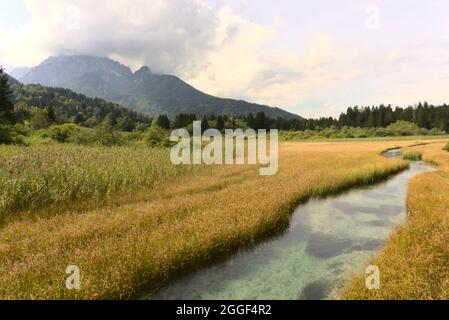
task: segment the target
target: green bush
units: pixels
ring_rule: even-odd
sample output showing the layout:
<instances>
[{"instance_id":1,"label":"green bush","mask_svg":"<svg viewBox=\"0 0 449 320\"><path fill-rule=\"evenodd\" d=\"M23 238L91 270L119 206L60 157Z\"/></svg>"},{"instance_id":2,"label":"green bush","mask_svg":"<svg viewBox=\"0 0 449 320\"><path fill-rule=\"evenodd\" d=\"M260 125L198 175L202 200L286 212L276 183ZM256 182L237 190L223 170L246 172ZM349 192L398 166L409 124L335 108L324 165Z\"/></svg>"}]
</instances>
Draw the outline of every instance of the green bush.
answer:
<instances>
[{"instance_id":1,"label":"green bush","mask_svg":"<svg viewBox=\"0 0 449 320\"><path fill-rule=\"evenodd\" d=\"M10 126L4 125L0 125L0 144L11 144L13 141L12 133L12 129Z\"/></svg>"},{"instance_id":2,"label":"green bush","mask_svg":"<svg viewBox=\"0 0 449 320\"><path fill-rule=\"evenodd\" d=\"M122 137L119 132L115 131L113 128L106 126L101 125L94 129L94 143L98 145L105 146L116 146L123 145L124 141Z\"/></svg>"},{"instance_id":3,"label":"green bush","mask_svg":"<svg viewBox=\"0 0 449 320\"><path fill-rule=\"evenodd\" d=\"M95 130L93 129L80 127L79 130L75 131L70 137L67 141L69 143L81 145L94 145L95 143L96 137Z\"/></svg>"},{"instance_id":4,"label":"green bush","mask_svg":"<svg viewBox=\"0 0 449 320\"><path fill-rule=\"evenodd\" d=\"M411 122L405 121L400 120L388 126L386 129L390 131L392 135L397 136L403 136L420 135L424 135L428 133L429 132L425 129L420 128L417 124Z\"/></svg>"},{"instance_id":5,"label":"green bush","mask_svg":"<svg viewBox=\"0 0 449 320\"><path fill-rule=\"evenodd\" d=\"M54 140L61 143L65 143L70 141L71 137L78 133L81 129L82 128L75 124L65 124L61 125L56 125L52 126L46 130L48 133L48 137L49 137Z\"/></svg>"},{"instance_id":6,"label":"green bush","mask_svg":"<svg viewBox=\"0 0 449 320\"><path fill-rule=\"evenodd\" d=\"M144 138L145 144L146 144L151 147L168 147L170 144L169 133L168 131L158 127L151 127L151 128L147 130L144 134Z\"/></svg>"},{"instance_id":7,"label":"green bush","mask_svg":"<svg viewBox=\"0 0 449 320\"><path fill-rule=\"evenodd\" d=\"M422 153L413 151L409 151L411 152L406 152L403 154L403 158L404 160L415 161L420 161L422 158Z\"/></svg>"}]
</instances>

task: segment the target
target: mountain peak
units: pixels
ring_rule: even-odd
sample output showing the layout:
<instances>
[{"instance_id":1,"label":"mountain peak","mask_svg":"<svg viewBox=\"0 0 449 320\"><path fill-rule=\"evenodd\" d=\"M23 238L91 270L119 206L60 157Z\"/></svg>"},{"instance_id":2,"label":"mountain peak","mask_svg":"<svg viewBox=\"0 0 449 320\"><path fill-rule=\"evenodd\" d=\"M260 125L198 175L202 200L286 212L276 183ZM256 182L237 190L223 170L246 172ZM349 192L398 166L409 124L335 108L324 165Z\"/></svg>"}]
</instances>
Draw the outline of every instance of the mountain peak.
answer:
<instances>
[{"instance_id":1,"label":"mountain peak","mask_svg":"<svg viewBox=\"0 0 449 320\"><path fill-rule=\"evenodd\" d=\"M152 72L148 66L143 66L135 72L135 75L140 74L152 74Z\"/></svg>"},{"instance_id":2,"label":"mountain peak","mask_svg":"<svg viewBox=\"0 0 449 320\"><path fill-rule=\"evenodd\" d=\"M174 118L178 113L193 113L199 116L216 114L240 115L262 111L271 117L298 118L298 116L277 108L245 102L240 100L224 99L209 95L196 89L176 76L161 74L153 74L148 66L143 66L134 73L126 66L108 58L82 55L64 56L50 57L25 75L21 80L24 84L37 83L49 86L64 87L89 96L101 98L131 107L135 110L153 116L164 114Z\"/></svg>"},{"instance_id":3,"label":"mountain peak","mask_svg":"<svg viewBox=\"0 0 449 320\"><path fill-rule=\"evenodd\" d=\"M133 80L141 82L144 81L152 77L153 75L153 73L152 72L148 66L143 66L135 72L133 76Z\"/></svg>"},{"instance_id":4,"label":"mountain peak","mask_svg":"<svg viewBox=\"0 0 449 320\"><path fill-rule=\"evenodd\" d=\"M114 76L123 78L132 76L132 71L126 66L106 57L98 57L86 55L61 55L57 56L51 56L37 66L33 68L20 79L26 84L33 83L39 83L52 86L63 86L74 78L78 78L92 72L101 73L108 73Z\"/></svg>"}]
</instances>

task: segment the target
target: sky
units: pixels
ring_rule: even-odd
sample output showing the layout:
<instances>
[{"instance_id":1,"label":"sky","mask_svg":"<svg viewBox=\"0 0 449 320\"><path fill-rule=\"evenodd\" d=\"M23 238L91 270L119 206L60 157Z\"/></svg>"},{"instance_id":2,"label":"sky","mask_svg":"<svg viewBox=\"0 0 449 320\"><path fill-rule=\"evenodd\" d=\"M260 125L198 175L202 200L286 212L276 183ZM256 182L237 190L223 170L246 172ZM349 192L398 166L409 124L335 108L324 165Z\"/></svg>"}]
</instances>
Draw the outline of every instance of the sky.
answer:
<instances>
[{"instance_id":1,"label":"sky","mask_svg":"<svg viewBox=\"0 0 449 320\"><path fill-rule=\"evenodd\" d=\"M449 29L449 1L388 0L317 0L313 1L291 0L76 0L0 0L0 62L8 71L21 66L35 66L51 55L76 54L107 56L129 66L134 70L146 64L155 72L174 74L201 90L214 95L276 106L307 117L337 116L349 106L388 104L403 106L411 105L424 100L435 104L449 102Z\"/></svg>"}]
</instances>

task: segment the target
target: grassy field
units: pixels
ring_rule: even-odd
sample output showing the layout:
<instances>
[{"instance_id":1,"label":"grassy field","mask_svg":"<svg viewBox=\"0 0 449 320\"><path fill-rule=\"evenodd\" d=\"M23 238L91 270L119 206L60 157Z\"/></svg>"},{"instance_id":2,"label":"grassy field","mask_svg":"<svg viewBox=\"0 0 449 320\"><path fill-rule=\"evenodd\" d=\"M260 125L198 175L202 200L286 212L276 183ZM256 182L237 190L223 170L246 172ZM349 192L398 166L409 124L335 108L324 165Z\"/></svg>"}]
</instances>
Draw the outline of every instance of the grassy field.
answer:
<instances>
[{"instance_id":1,"label":"grassy field","mask_svg":"<svg viewBox=\"0 0 449 320\"><path fill-rule=\"evenodd\" d=\"M438 171L419 175L410 181L407 199L408 215L408 221L399 227L392 235L386 247L379 255L372 259L371 264L378 266L380 270L381 290L367 290L364 284L365 276L355 276L354 280L347 287L345 298L350 299L449 299L449 195L449 152L441 150L445 144L439 143L410 148L410 151L422 153L424 160L438 165Z\"/></svg>"},{"instance_id":2,"label":"grassy field","mask_svg":"<svg viewBox=\"0 0 449 320\"><path fill-rule=\"evenodd\" d=\"M85 147L60 144L56 145L24 147L12 146L0 146L0 222L4 223L22 217L28 218L33 215L52 215L60 213L69 208L81 207L87 203L96 204L103 203L112 200L116 201L118 195L125 195L138 190L150 190L185 173L193 168L188 166L173 166L170 161L168 149L133 148L123 147Z\"/></svg>"},{"instance_id":3,"label":"grassy field","mask_svg":"<svg viewBox=\"0 0 449 320\"><path fill-rule=\"evenodd\" d=\"M299 203L313 196L322 196L346 189L352 186L372 183L406 167L408 162L398 159L385 159L378 154L388 148L410 145L410 141L307 143L285 142L280 145L280 169L276 176L260 176L256 166L204 166L191 169L172 167L164 156L149 155L155 150L104 149L68 146L60 151L43 146L37 153L40 157L51 155L51 165L35 164L36 155L28 149L5 147L0 149L5 162L21 164L16 172L11 165L1 173L5 185L18 181L24 186L34 186L24 176L34 181L47 181L48 192L36 206L55 204L49 213L44 210L30 210L31 203L21 200L29 215L24 215L14 206L5 209L7 214L21 216L19 220L11 219L0 228L0 298L41 299L55 298L80 299L134 298L145 292L153 292L178 275L232 253L239 247L250 245L288 226L290 214ZM63 196L59 198L50 190L76 189L78 179L88 186L101 185L101 193L81 192L79 197ZM66 267L73 264L79 266L81 273L81 291L72 291L65 289ZM56 175L65 177L64 183L46 178L52 171L47 168L59 168ZM61 200L68 200L80 204L72 206L58 206ZM71 174L72 167L93 169L80 170L80 174ZM109 195L111 201L92 201ZM11 202L7 195L3 195L5 203ZM145 174L158 171L150 178Z\"/></svg>"}]
</instances>

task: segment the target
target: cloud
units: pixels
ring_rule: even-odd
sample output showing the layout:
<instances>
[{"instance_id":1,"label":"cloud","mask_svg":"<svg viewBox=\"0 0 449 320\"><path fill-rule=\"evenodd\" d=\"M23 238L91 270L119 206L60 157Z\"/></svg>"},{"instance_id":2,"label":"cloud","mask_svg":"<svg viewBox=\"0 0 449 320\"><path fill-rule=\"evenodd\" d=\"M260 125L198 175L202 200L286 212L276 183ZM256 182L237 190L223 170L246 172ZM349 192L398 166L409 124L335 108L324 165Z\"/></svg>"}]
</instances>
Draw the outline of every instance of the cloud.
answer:
<instances>
[{"instance_id":1,"label":"cloud","mask_svg":"<svg viewBox=\"0 0 449 320\"><path fill-rule=\"evenodd\" d=\"M264 19L248 19L253 8L264 10L258 1L246 0L238 2L241 11L221 0L212 8L207 0L114 0L113 4L108 0L23 0L29 13L29 23L7 27L0 20L0 37L2 41L0 56L2 63L12 66L35 65L50 55L65 54L85 54L108 56L135 69L146 63L153 71L177 75L201 90L219 96L241 99L285 108L293 112L314 116L338 113L350 105L370 105L379 103L408 104L425 99L436 102L449 101L449 92L445 89L449 84L449 78L441 76L449 73L448 53L449 41L446 35L410 38L400 34L400 27L388 27L388 14L382 19L383 38L362 26L355 33L344 26L338 27L332 18L357 26L359 19L354 19L353 10L336 9L328 12L325 19L314 16L314 11L305 4L302 11L296 1L289 4L296 9L294 25L288 15L276 13ZM298 20L296 14L303 15Z\"/></svg>"},{"instance_id":2,"label":"cloud","mask_svg":"<svg viewBox=\"0 0 449 320\"><path fill-rule=\"evenodd\" d=\"M50 54L86 54L115 57L135 67L144 62L156 70L175 73L180 71L200 68L202 54L214 39L218 21L209 7L201 1L175 0L168 1L160 0L132 0L116 0L112 3L108 0L80 0L75 2L64 0L26 0L25 4L31 15L31 20L27 27L20 30L10 30L5 57L11 64L22 65L36 64L44 57Z\"/></svg>"}]
</instances>

